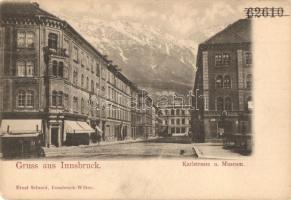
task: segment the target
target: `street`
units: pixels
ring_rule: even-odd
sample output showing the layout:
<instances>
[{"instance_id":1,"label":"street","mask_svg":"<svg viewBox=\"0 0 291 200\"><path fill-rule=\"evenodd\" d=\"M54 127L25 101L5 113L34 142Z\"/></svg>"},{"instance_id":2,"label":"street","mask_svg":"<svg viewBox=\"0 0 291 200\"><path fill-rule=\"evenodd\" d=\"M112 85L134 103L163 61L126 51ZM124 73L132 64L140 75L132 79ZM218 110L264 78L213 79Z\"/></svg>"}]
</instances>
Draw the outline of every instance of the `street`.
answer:
<instances>
[{"instance_id":1,"label":"street","mask_svg":"<svg viewBox=\"0 0 291 200\"><path fill-rule=\"evenodd\" d=\"M122 143L109 144L103 143L99 145L98 144L86 146L68 146L57 148L49 148L45 149L45 154L46 156L42 159L128 159L151 158L165 158L169 159L173 158L175 159L180 158L197 159L230 159L242 157L240 154L233 152L229 150L223 149L222 145L218 143L214 144L215 143L190 143L189 138L187 137L169 137L167 138L158 138L145 141Z\"/></svg>"}]
</instances>

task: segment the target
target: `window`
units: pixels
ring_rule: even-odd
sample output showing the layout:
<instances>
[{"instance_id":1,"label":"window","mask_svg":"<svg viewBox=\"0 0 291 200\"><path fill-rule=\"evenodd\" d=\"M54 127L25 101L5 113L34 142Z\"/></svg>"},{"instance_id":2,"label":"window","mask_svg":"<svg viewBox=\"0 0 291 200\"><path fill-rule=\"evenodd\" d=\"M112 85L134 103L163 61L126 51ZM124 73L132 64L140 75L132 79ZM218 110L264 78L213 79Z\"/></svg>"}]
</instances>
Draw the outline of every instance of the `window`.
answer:
<instances>
[{"instance_id":1,"label":"window","mask_svg":"<svg viewBox=\"0 0 291 200\"><path fill-rule=\"evenodd\" d=\"M181 133L186 133L186 131L185 127L182 127L181 129Z\"/></svg>"},{"instance_id":2,"label":"window","mask_svg":"<svg viewBox=\"0 0 291 200\"><path fill-rule=\"evenodd\" d=\"M180 109L177 109L176 111L176 115L180 115Z\"/></svg>"},{"instance_id":3,"label":"window","mask_svg":"<svg viewBox=\"0 0 291 200\"><path fill-rule=\"evenodd\" d=\"M59 91L58 94L57 106L63 106L63 92L61 91Z\"/></svg>"},{"instance_id":4,"label":"window","mask_svg":"<svg viewBox=\"0 0 291 200\"><path fill-rule=\"evenodd\" d=\"M49 33L48 38L48 47L51 49L57 49L58 38L57 34L53 33Z\"/></svg>"},{"instance_id":5,"label":"window","mask_svg":"<svg viewBox=\"0 0 291 200\"><path fill-rule=\"evenodd\" d=\"M251 52L245 52L245 63L248 65L252 64L252 56Z\"/></svg>"},{"instance_id":6,"label":"window","mask_svg":"<svg viewBox=\"0 0 291 200\"><path fill-rule=\"evenodd\" d=\"M178 126L176 129L176 133L180 133L180 128Z\"/></svg>"},{"instance_id":7,"label":"window","mask_svg":"<svg viewBox=\"0 0 291 200\"><path fill-rule=\"evenodd\" d=\"M175 115L175 112L173 108L171 111L171 115Z\"/></svg>"},{"instance_id":8,"label":"window","mask_svg":"<svg viewBox=\"0 0 291 200\"><path fill-rule=\"evenodd\" d=\"M17 107L28 107L30 108L34 106L34 91L30 90L24 91L25 90L20 90L17 95Z\"/></svg>"},{"instance_id":9,"label":"window","mask_svg":"<svg viewBox=\"0 0 291 200\"><path fill-rule=\"evenodd\" d=\"M32 32L18 32L17 35L17 47L22 48L33 48L34 46L34 33Z\"/></svg>"},{"instance_id":10,"label":"window","mask_svg":"<svg viewBox=\"0 0 291 200\"><path fill-rule=\"evenodd\" d=\"M63 77L63 71L64 69L63 62L59 62L58 71L58 75L59 77Z\"/></svg>"},{"instance_id":11,"label":"window","mask_svg":"<svg viewBox=\"0 0 291 200\"><path fill-rule=\"evenodd\" d=\"M176 124L179 125L180 125L180 119L176 119Z\"/></svg>"},{"instance_id":12,"label":"window","mask_svg":"<svg viewBox=\"0 0 291 200\"><path fill-rule=\"evenodd\" d=\"M89 78L87 76L86 81L86 89L89 90Z\"/></svg>"},{"instance_id":13,"label":"window","mask_svg":"<svg viewBox=\"0 0 291 200\"><path fill-rule=\"evenodd\" d=\"M57 61L54 61L52 62L53 66L53 75L56 76L57 76L58 71L57 67L58 69L58 65Z\"/></svg>"},{"instance_id":14,"label":"window","mask_svg":"<svg viewBox=\"0 0 291 200\"><path fill-rule=\"evenodd\" d=\"M96 75L99 76L100 76L100 64L98 63L96 63Z\"/></svg>"},{"instance_id":15,"label":"window","mask_svg":"<svg viewBox=\"0 0 291 200\"><path fill-rule=\"evenodd\" d=\"M34 74L34 63L31 61L17 61L16 64L17 72L17 76L23 77L25 76L32 77Z\"/></svg>"},{"instance_id":16,"label":"window","mask_svg":"<svg viewBox=\"0 0 291 200\"><path fill-rule=\"evenodd\" d=\"M217 111L222 111L224 107L224 101L222 97L218 97L217 100L216 105Z\"/></svg>"},{"instance_id":17,"label":"window","mask_svg":"<svg viewBox=\"0 0 291 200\"><path fill-rule=\"evenodd\" d=\"M26 75L26 71L25 73L26 69L25 71L26 66L25 68L25 62L21 61L19 62L17 62L17 75L23 77Z\"/></svg>"},{"instance_id":18,"label":"window","mask_svg":"<svg viewBox=\"0 0 291 200\"><path fill-rule=\"evenodd\" d=\"M53 91L52 94L52 106L57 106L57 97L58 95L57 91Z\"/></svg>"},{"instance_id":19,"label":"window","mask_svg":"<svg viewBox=\"0 0 291 200\"><path fill-rule=\"evenodd\" d=\"M185 123L185 119L183 117L182 122L183 126Z\"/></svg>"},{"instance_id":20,"label":"window","mask_svg":"<svg viewBox=\"0 0 291 200\"><path fill-rule=\"evenodd\" d=\"M217 76L216 79L216 88L222 88L223 86L223 80L222 76Z\"/></svg>"},{"instance_id":21,"label":"window","mask_svg":"<svg viewBox=\"0 0 291 200\"><path fill-rule=\"evenodd\" d=\"M78 99L79 98L75 97L73 99L73 108L75 112L78 112Z\"/></svg>"},{"instance_id":22,"label":"window","mask_svg":"<svg viewBox=\"0 0 291 200\"><path fill-rule=\"evenodd\" d=\"M171 124L174 125L175 124L175 120L173 119L171 119Z\"/></svg>"},{"instance_id":23,"label":"window","mask_svg":"<svg viewBox=\"0 0 291 200\"><path fill-rule=\"evenodd\" d=\"M185 115L185 110L180 111L182 112L182 115Z\"/></svg>"},{"instance_id":24,"label":"window","mask_svg":"<svg viewBox=\"0 0 291 200\"><path fill-rule=\"evenodd\" d=\"M31 48L35 47L34 46L34 33L32 32L27 32L26 35L26 47Z\"/></svg>"},{"instance_id":25,"label":"window","mask_svg":"<svg viewBox=\"0 0 291 200\"><path fill-rule=\"evenodd\" d=\"M64 94L64 105L65 111L68 111L69 109L69 98L68 94Z\"/></svg>"},{"instance_id":26,"label":"window","mask_svg":"<svg viewBox=\"0 0 291 200\"><path fill-rule=\"evenodd\" d=\"M246 78L246 87L249 89L253 88L252 87L252 75L250 74L248 74Z\"/></svg>"},{"instance_id":27,"label":"window","mask_svg":"<svg viewBox=\"0 0 291 200\"><path fill-rule=\"evenodd\" d=\"M73 60L76 62L78 62L78 50L76 46L74 46L73 49Z\"/></svg>"},{"instance_id":28,"label":"window","mask_svg":"<svg viewBox=\"0 0 291 200\"><path fill-rule=\"evenodd\" d=\"M34 103L34 92L30 90L29 89L26 93L26 106L33 107Z\"/></svg>"},{"instance_id":29,"label":"window","mask_svg":"<svg viewBox=\"0 0 291 200\"><path fill-rule=\"evenodd\" d=\"M171 132L172 134L175 133L175 128L171 128Z\"/></svg>"},{"instance_id":30,"label":"window","mask_svg":"<svg viewBox=\"0 0 291 200\"><path fill-rule=\"evenodd\" d=\"M68 39L64 39L64 42L63 47L65 51L65 54L68 55L69 55L69 40Z\"/></svg>"},{"instance_id":31,"label":"window","mask_svg":"<svg viewBox=\"0 0 291 200\"><path fill-rule=\"evenodd\" d=\"M224 88L231 88L231 81L230 76L226 75L224 78Z\"/></svg>"},{"instance_id":32,"label":"window","mask_svg":"<svg viewBox=\"0 0 291 200\"><path fill-rule=\"evenodd\" d=\"M25 47L26 46L25 43L25 32L18 32L17 35L17 47Z\"/></svg>"},{"instance_id":33,"label":"window","mask_svg":"<svg viewBox=\"0 0 291 200\"><path fill-rule=\"evenodd\" d=\"M25 105L25 91L21 90L20 92L19 90L17 97L18 95L18 106L20 107L24 107Z\"/></svg>"},{"instance_id":34,"label":"window","mask_svg":"<svg viewBox=\"0 0 291 200\"><path fill-rule=\"evenodd\" d=\"M81 102L81 112L83 115L85 111L84 110L84 99L82 97Z\"/></svg>"},{"instance_id":35,"label":"window","mask_svg":"<svg viewBox=\"0 0 291 200\"><path fill-rule=\"evenodd\" d=\"M169 114L169 110L165 110L165 115L168 115Z\"/></svg>"},{"instance_id":36,"label":"window","mask_svg":"<svg viewBox=\"0 0 291 200\"><path fill-rule=\"evenodd\" d=\"M227 97L225 100L225 110L230 111L232 110L232 101L230 97Z\"/></svg>"},{"instance_id":37,"label":"window","mask_svg":"<svg viewBox=\"0 0 291 200\"><path fill-rule=\"evenodd\" d=\"M84 75L82 73L81 78L81 86L83 89L84 85Z\"/></svg>"},{"instance_id":38,"label":"window","mask_svg":"<svg viewBox=\"0 0 291 200\"><path fill-rule=\"evenodd\" d=\"M230 55L227 53L219 53L221 54L216 54L215 57L215 65L218 66L225 65L229 65L230 63Z\"/></svg>"}]
</instances>

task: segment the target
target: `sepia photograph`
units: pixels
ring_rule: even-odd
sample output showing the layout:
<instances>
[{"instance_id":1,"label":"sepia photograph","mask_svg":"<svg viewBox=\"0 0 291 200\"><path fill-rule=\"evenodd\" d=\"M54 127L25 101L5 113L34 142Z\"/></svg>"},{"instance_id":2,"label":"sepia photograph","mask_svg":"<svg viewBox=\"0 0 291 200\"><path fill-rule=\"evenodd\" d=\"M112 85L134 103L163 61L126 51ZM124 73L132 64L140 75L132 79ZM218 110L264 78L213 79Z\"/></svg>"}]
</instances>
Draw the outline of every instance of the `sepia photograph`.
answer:
<instances>
[{"instance_id":1,"label":"sepia photograph","mask_svg":"<svg viewBox=\"0 0 291 200\"><path fill-rule=\"evenodd\" d=\"M68 158L72 157L85 158L143 158L164 157L168 158L193 157L214 158L218 157L233 158L251 154L253 146L251 126L252 110L252 78L251 19L242 18L244 13L228 19L241 6L235 3L216 19L213 18L216 11L204 16L198 22L199 12L196 8L186 19L182 10L194 6L207 7L209 2L190 2L169 4L165 1L154 1L150 3L143 1L126 1L122 3L99 1L90 1L86 4L72 2L81 6L66 9L67 1L55 2L28 2L3 1L1 5L1 98L1 149L3 158ZM217 10L224 4L211 2ZM137 7L136 11L130 12L131 7ZM169 20L167 16L171 17L168 25L163 22ZM105 10L96 9L104 5ZM151 14L145 14L149 9ZM109 13L114 10L114 15Z\"/></svg>"},{"instance_id":2,"label":"sepia photograph","mask_svg":"<svg viewBox=\"0 0 291 200\"><path fill-rule=\"evenodd\" d=\"M290 27L290 1L194 0L23 0L0 0L0 199L259 199L287 199L291 187L290 170L290 119L290 52L291 46Z\"/></svg>"}]
</instances>

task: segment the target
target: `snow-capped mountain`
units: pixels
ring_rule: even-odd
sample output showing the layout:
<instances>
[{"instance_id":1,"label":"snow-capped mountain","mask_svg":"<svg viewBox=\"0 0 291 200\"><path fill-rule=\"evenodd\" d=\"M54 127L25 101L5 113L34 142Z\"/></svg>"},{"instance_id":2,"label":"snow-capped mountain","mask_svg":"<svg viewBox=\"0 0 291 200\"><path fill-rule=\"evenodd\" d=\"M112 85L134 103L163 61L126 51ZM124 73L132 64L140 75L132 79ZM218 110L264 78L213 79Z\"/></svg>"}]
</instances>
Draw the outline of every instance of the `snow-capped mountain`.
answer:
<instances>
[{"instance_id":1,"label":"snow-capped mountain","mask_svg":"<svg viewBox=\"0 0 291 200\"><path fill-rule=\"evenodd\" d=\"M157 28L135 22L131 22L119 20L109 22L102 20L82 17L84 18L68 19L66 20L102 53L108 55L108 58L120 67L123 73L131 80L136 83L142 88L150 89L152 92L165 90L180 93L185 93L192 88L194 79L195 60L195 56L197 45L191 40L178 40L170 34L163 32Z\"/></svg>"}]
</instances>

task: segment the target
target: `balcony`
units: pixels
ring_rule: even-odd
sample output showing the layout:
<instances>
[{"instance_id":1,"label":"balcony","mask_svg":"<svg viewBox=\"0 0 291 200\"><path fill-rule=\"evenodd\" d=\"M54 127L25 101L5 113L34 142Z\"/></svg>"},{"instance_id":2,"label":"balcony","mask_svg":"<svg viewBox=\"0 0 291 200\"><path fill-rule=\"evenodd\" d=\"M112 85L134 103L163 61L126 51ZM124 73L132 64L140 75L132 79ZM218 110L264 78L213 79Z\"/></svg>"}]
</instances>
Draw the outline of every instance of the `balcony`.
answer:
<instances>
[{"instance_id":1,"label":"balcony","mask_svg":"<svg viewBox=\"0 0 291 200\"><path fill-rule=\"evenodd\" d=\"M57 49L53 48L49 48L49 54L52 55L58 56L61 57L69 57L68 50L61 48L55 48Z\"/></svg>"}]
</instances>

